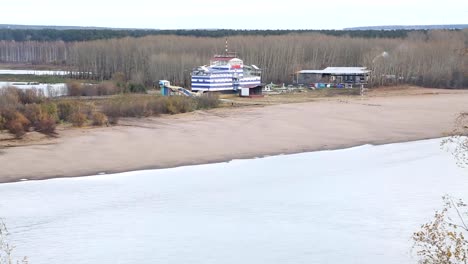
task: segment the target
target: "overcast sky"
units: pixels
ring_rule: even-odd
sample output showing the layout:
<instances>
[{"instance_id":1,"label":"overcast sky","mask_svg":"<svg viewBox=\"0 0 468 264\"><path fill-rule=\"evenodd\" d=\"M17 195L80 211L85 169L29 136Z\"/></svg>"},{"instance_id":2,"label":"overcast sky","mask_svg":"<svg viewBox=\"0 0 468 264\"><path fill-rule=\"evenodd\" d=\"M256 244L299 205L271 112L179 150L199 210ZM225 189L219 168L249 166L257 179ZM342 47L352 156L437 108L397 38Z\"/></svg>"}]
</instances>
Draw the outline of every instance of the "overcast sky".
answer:
<instances>
[{"instance_id":1,"label":"overcast sky","mask_svg":"<svg viewBox=\"0 0 468 264\"><path fill-rule=\"evenodd\" d=\"M0 24L55 25L136 28L177 29L212 28L245 29L341 29L346 27L363 26L392 25L460 24L468 24L468 0L389 0L385 1L373 0L331 0L325 1L287 0L283 1L239 0L232 1L212 0L128 0L124 1L80 0L71 1L55 0L0 0Z\"/></svg>"}]
</instances>

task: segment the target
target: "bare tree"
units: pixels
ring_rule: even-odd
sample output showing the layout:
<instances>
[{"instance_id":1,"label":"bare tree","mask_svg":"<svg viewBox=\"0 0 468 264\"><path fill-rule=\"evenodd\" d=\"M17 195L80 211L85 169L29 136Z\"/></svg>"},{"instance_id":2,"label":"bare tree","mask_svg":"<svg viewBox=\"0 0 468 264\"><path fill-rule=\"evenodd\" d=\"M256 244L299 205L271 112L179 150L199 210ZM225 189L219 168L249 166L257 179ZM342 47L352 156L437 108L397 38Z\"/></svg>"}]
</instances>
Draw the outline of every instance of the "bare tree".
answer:
<instances>
[{"instance_id":1,"label":"bare tree","mask_svg":"<svg viewBox=\"0 0 468 264\"><path fill-rule=\"evenodd\" d=\"M413 234L413 238L414 244L413 249L415 249L417 254L421 258L419 263L426 264L449 264L468 263L468 206L461 200L456 200L450 196L446 195L443 198L444 205L442 210L436 212L432 221L422 225L420 230ZM455 128L452 136L442 141L442 147L452 152L459 166L464 167L468 164L468 127L468 113L462 113L457 119Z\"/></svg>"},{"instance_id":2,"label":"bare tree","mask_svg":"<svg viewBox=\"0 0 468 264\"><path fill-rule=\"evenodd\" d=\"M455 127L451 134L453 134L447 138L442 141L441 146L448 151L452 153L455 158L457 163L460 167L464 167L468 166L468 113L465 112L460 114L457 118L455 123Z\"/></svg>"},{"instance_id":3,"label":"bare tree","mask_svg":"<svg viewBox=\"0 0 468 264\"><path fill-rule=\"evenodd\" d=\"M419 263L426 264L455 264L468 263L468 241L466 238L468 234L468 228L466 220L468 216L467 205L460 200L456 201L450 196L443 196L444 206L442 210L436 212L432 221L422 225L420 231L414 233L413 237L414 243L413 248L421 258Z\"/></svg>"},{"instance_id":4,"label":"bare tree","mask_svg":"<svg viewBox=\"0 0 468 264\"><path fill-rule=\"evenodd\" d=\"M0 218L0 264L9 264L18 263L27 264L28 262L27 257L24 257L21 262L19 261L14 261L13 256L12 254L15 247L10 243L8 239L9 235L8 228L7 230L6 226L3 221L2 222Z\"/></svg>"}]
</instances>

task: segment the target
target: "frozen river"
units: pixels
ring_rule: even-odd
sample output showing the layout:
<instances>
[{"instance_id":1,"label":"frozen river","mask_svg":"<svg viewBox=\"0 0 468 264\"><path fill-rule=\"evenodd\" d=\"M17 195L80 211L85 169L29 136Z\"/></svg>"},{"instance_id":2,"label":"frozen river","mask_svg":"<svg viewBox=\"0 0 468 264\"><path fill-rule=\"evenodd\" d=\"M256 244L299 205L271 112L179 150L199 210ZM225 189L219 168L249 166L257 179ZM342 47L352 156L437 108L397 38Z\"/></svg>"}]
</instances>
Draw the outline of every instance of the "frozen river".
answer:
<instances>
[{"instance_id":1,"label":"frozen river","mask_svg":"<svg viewBox=\"0 0 468 264\"><path fill-rule=\"evenodd\" d=\"M17 255L28 255L31 264L72 263L236 263L308 263L416 263L410 253L412 232L433 216L434 210L442 207L441 196L447 193L468 200L468 173L457 166L451 155L440 149L440 140L423 141L379 146L363 146L349 149L278 156L248 160L240 160L224 163L159 170L138 171L112 175L4 184L0 184L0 215L9 226Z\"/></svg>"},{"instance_id":2,"label":"frozen river","mask_svg":"<svg viewBox=\"0 0 468 264\"><path fill-rule=\"evenodd\" d=\"M44 70L27 70L29 69L23 70L16 70L4 69L0 69L0 75L6 74L13 75L59 75L61 76L69 74L69 72L68 71L64 71Z\"/></svg>"},{"instance_id":3,"label":"frozen river","mask_svg":"<svg viewBox=\"0 0 468 264\"><path fill-rule=\"evenodd\" d=\"M68 90L66 84L64 83L60 83L52 84L44 83L22 82L0 82L0 89L7 87L14 87L25 90L26 89L34 89L37 91L41 91L41 92L44 96L51 97L64 96L68 94Z\"/></svg>"}]
</instances>

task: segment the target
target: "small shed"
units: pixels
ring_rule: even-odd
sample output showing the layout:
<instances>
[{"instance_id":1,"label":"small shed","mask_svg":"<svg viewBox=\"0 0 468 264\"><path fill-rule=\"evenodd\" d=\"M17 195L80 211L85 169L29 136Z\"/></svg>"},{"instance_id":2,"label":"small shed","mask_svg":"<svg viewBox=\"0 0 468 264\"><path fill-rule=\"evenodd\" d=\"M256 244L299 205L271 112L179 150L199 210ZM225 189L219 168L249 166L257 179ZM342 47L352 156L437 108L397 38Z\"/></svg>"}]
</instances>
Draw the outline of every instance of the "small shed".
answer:
<instances>
[{"instance_id":1,"label":"small shed","mask_svg":"<svg viewBox=\"0 0 468 264\"><path fill-rule=\"evenodd\" d=\"M251 97L249 98L256 97L263 97L262 88L262 86L255 86L253 87L241 87L239 91L239 96L242 97Z\"/></svg>"}]
</instances>

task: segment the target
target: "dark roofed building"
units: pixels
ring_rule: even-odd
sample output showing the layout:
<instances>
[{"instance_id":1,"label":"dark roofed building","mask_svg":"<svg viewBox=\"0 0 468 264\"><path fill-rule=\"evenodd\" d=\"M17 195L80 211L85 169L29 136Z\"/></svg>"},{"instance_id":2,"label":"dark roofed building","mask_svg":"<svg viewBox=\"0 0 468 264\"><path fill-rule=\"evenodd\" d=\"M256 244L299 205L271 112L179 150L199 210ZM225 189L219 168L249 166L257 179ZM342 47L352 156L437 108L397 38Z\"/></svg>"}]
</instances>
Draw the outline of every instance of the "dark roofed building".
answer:
<instances>
[{"instance_id":1,"label":"dark roofed building","mask_svg":"<svg viewBox=\"0 0 468 264\"><path fill-rule=\"evenodd\" d=\"M301 70L296 73L296 80L297 84L309 85L317 83L327 83L349 85L360 85L367 84L369 77L370 71L365 67L327 67L326 69L320 70Z\"/></svg>"}]
</instances>

